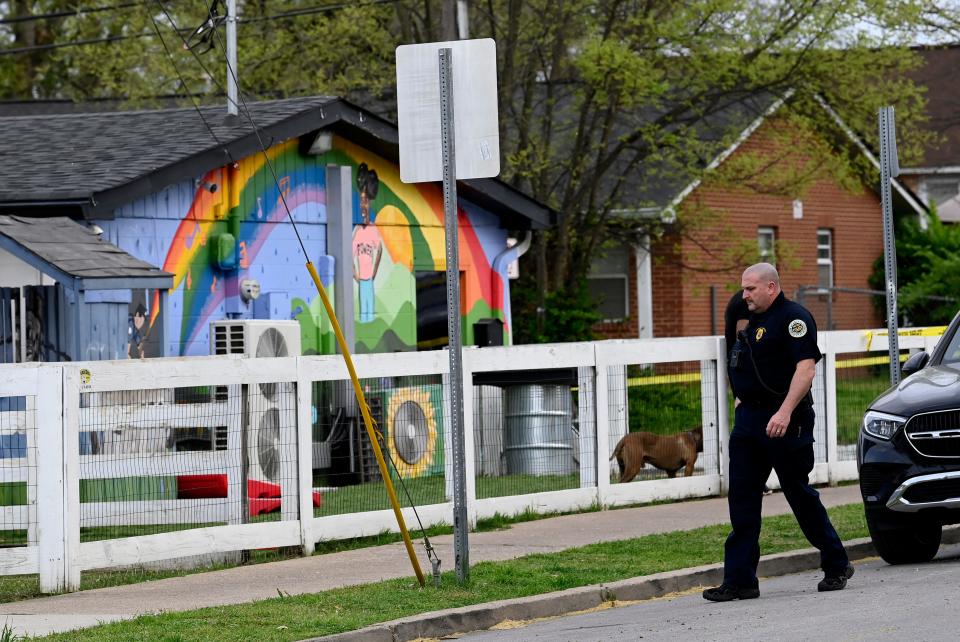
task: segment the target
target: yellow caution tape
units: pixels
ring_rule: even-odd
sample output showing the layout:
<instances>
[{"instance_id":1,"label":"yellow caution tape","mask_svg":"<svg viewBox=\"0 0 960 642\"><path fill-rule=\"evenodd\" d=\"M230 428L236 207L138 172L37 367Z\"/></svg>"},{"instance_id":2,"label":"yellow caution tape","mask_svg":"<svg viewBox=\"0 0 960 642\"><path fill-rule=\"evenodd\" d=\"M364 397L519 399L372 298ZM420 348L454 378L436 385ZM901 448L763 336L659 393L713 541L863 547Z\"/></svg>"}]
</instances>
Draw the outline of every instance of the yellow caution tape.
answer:
<instances>
[{"instance_id":1,"label":"yellow caution tape","mask_svg":"<svg viewBox=\"0 0 960 642\"><path fill-rule=\"evenodd\" d=\"M678 383L700 382L701 376L699 372L694 373L661 375L642 377L636 377L627 379L627 383L628 387L655 385Z\"/></svg>"},{"instance_id":2,"label":"yellow caution tape","mask_svg":"<svg viewBox=\"0 0 960 642\"><path fill-rule=\"evenodd\" d=\"M879 356L877 357L872 357L841 360L836 361L835 366L836 369L842 369L884 364L885 365L889 364L889 356ZM900 362L905 361L909 356L903 353L900 357Z\"/></svg>"},{"instance_id":3,"label":"yellow caution tape","mask_svg":"<svg viewBox=\"0 0 960 642\"><path fill-rule=\"evenodd\" d=\"M932 327L897 329L898 337L915 336L941 336L946 330L948 326L936 326ZM867 340L866 350L869 351L872 344L872 340L874 336L886 336L890 333L884 330L880 331L874 331L870 330L865 333Z\"/></svg>"},{"instance_id":4,"label":"yellow caution tape","mask_svg":"<svg viewBox=\"0 0 960 642\"><path fill-rule=\"evenodd\" d=\"M694 373L674 374L627 378L627 387L700 382L702 376L698 371ZM851 368L885 364L889 363L889 356L878 356L835 361L837 369ZM937 327L907 328L898 330L898 337L915 336L941 336L946 330L948 326L935 326ZM888 331L866 331L867 342L866 351L870 351L873 336L887 336ZM900 355L900 361L905 361L908 355Z\"/></svg>"}]
</instances>

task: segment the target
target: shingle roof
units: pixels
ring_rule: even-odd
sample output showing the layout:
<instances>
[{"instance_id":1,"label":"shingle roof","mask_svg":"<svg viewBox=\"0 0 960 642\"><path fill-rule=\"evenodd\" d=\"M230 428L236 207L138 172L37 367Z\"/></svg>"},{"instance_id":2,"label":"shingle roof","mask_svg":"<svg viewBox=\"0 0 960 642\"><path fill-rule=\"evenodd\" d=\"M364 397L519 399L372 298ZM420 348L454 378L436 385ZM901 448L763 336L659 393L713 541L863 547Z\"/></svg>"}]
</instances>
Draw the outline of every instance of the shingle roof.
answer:
<instances>
[{"instance_id":1,"label":"shingle roof","mask_svg":"<svg viewBox=\"0 0 960 642\"><path fill-rule=\"evenodd\" d=\"M220 147L192 107L175 109L12 116L0 118L4 142L0 149L0 201L40 201L86 199L177 164L191 157ZM307 110L325 105L337 99L328 97L307 98L249 103L251 115L263 132L265 145L277 142L273 128L280 123ZM199 108L215 137L224 144L255 137L249 121L243 118L228 118L223 106ZM221 150L224 163L228 160Z\"/></svg>"},{"instance_id":2,"label":"shingle roof","mask_svg":"<svg viewBox=\"0 0 960 642\"><path fill-rule=\"evenodd\" d=\"M22 214L70 206L90 217L110 218L117 207L172 184L258 152L260 148L257 132L265 148L327 127L391 161L398 158L397 126L340 98L322 96L247 103L257 129L256 133L241 109L241 117L227 117L224 105L201 107L202 121L195 108L18 115L0 115L0 207ZM510 229L546 228L555 223L556 213L498 179L460 181L462 195L500 216ZM7 114L18 106L0 111Z\"/></svg>"},{"instance_id":3,"label":"shingle roof","mask_svg":"<svg viewBox=\"0 0 960 642\"><path fill-rule=\"evenodd\" d=\"M32 218L0 215L0 246L57 280L67 285L78 280L82 281L80 289L163 288L172 288L172 275L134 257L101 238L90 229L66 217Z\"/></svg>"}]
</instances>

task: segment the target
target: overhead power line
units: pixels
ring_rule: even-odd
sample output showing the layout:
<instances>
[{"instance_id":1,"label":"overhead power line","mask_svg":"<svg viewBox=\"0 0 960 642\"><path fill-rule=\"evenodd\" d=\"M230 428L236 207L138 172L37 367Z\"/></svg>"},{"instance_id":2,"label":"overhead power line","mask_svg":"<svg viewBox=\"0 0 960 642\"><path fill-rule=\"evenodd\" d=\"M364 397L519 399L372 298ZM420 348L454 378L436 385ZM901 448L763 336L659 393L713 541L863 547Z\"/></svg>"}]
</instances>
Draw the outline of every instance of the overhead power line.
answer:
<instances>
[{"instance_id":1,"label":"overhead power line","mask_svg":"<svg viewBox=\"0 0 960 642\"><path fill-rule=\"evenodd\" d=\"M0 49L0 56L13 55L64 48L114 42L132 39L149 38L157 37L154 31L146 31L141 33L65 42L5 49ZM238 18L238 23L242 24L267 21L292 19L304 16L333 12L350 7L360 7L384 4L394 4L400 0L370 0L366 2L348 4L346 3L309 8L265 16L260 16L248 18ZM193 29L184 31L184 33L192 33ZM131 3L131 6L144 3ZM116 8L128 5L115 5Z\"/></svg>"},{"instance_id":2,"label":"overhead power line","mask_svg":"<svg viewBox=\"0 0 960 642\"><path fill-rule=\"evenodd\" d=\"M132 7L142 6L147 3L142 2L131 2L114 5L84 8L80 7L75 9L41 14L34 14L0 19L0 24L10 24L65 17L78 16L93 13L109 11L115 11Z\"/></svg>"},{"instance_id":3,"label":"overhead power line","mask_svg":"<svg viewBox=\"0 0 960 642\"><path fill-rule=\"evenodd\" d=\"M94 44L99 44L155 36L150 31L138 34L124 35L76 41L72 41L64 43L55 43L0 50L0 56L21 54L33 52Z\"/></svg>"}]
</instances>

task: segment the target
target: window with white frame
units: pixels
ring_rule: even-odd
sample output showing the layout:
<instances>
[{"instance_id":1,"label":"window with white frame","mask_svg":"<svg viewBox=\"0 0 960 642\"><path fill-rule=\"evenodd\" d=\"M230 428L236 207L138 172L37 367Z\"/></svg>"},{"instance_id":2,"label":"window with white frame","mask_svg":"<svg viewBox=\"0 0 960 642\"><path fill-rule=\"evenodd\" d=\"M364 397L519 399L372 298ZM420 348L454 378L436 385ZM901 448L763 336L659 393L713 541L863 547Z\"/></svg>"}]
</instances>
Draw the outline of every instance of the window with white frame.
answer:
<instances>
[{"instance_id":1,"label":"window with white frame","mask_svg":"<svg viewBox=\"0 0 960 642\"><path fill-rule=\"evenodd\" d=\"M758 228L758 243L759 257L761 262L766 262L776 266L775 246L776 240L776 227L762 226Z\"/></svg>"},{"instance_id":2,"label":"window with white frame","mask_svg":"<svg viewBox=\"0 0 960 642\"><path fill-rule=\"evenodd\" d=\"M833 246L832 229L817 229L817 254L818 284L822 292L827 292L829 288L833 288Z\"/></svg>"},{"instance_id":3,"label":"window with white frame","mask_svg":"<svg viewBox=\"0 0 960 642\"><path fill-rule=\"evenodd\" d=\"M629 290L630 252L628 246L621 246L604 250L604 256L594 258L588 278L588 282L591 298L595 301L597 309L603 320L609 322L622 321L630 316L629 305Z\"/></svg>"}]
</instances>

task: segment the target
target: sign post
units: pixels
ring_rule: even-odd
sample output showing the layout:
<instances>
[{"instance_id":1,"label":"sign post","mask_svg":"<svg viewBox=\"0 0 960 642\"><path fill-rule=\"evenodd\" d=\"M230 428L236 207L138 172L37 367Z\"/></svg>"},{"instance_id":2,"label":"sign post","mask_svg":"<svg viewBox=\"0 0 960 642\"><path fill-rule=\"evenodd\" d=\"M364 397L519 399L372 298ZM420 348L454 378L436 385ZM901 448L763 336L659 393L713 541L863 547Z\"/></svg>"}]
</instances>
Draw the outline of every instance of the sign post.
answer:
<instances>
[{"instance_id":1,"label":"sign post","mask_svg":"<svg viewBox=\"0 0 960 642\"><path fill-rule=\"evenodd\" d=\"M880 108L878 118L880 145L880 184L883 227L886 290L886 301L891 385L898 385L900 378L900 367L898 337L896 255L892 209L891 180L899 174L899 168L896 141L894 108L889 106Z\"/></svg>"},{"instance_id":2,"label":"sign post","mask_svg":"<svg viewBox=\"0 0 960 642\"><path fill-rule=\"evenodd\" d=\"M456 576L459 583L469 581L469 558L463 394L462 355L457 180L495 176L499 174L499 145L496 98L496 52L493 40L483 39L401 46L397 48L398 108L401 180L406 183L442 181L445 229L451 443L453 456L454 546ZM455 118L455 103L461 114Z\"/></svg>"},{"instance_id":3,"label":"sign post","mask_svg":"<svg viewBox=\"0 0 960 642\"><path fill-rule=\"evenodd\" d=\"M460 302L457 203L454 127L455 121L454 110L452 57L454 52L448 48L439 49L439 72L443 177L443 190L446 250L446 280L449 352L450 392L450 404L453 426L452 432L454 511L454 550L457 581L464 584L469 578L468 522L466 504L465 453L463 427L463 395L461 354L462 350Z\"/></svg>"}]
</instances>

